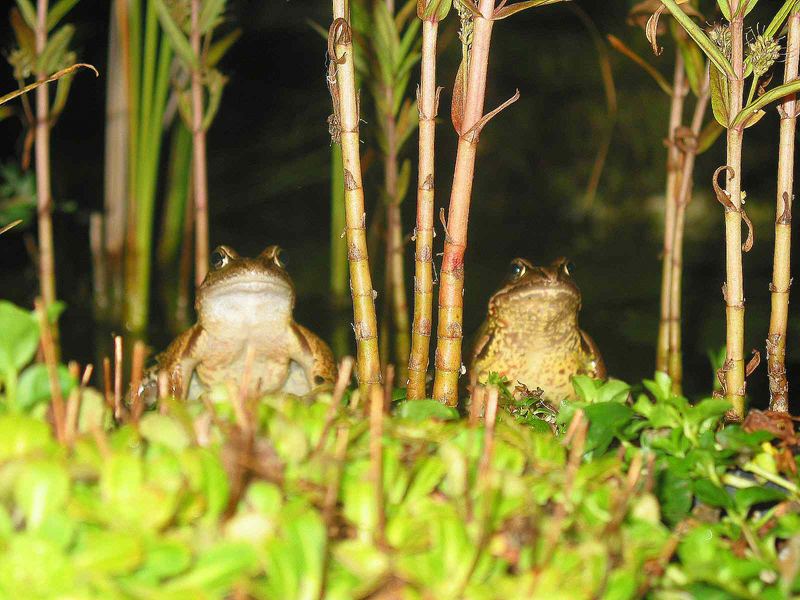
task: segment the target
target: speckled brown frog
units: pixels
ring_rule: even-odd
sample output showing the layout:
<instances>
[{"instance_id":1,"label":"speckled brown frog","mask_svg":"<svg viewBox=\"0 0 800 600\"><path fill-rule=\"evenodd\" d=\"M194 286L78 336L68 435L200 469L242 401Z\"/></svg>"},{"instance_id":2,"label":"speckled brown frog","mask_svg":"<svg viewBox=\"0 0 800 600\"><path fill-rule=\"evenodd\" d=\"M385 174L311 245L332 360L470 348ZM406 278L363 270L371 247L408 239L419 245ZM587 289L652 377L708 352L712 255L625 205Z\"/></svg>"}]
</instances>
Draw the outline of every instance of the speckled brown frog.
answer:
<instances>
[{"instance_id":1,"label":"speckled brown frog","mask_svg":"<svg viewBox=\"0 0 800 600\"><path fill-rule=\"evenodd\" d=\"M197 323L175 339L157 359L157 369L168 373L172 393L182 392L190 398L195 398L212 385L233 381L238 388L247 373L249 384L248 395L276 392L303 394L320 385L334 380L336 370L331 349L319 337L293 320L295 292L292 281L279 258L280 248L271 245L256 258L241 257L229 246L218 246L211 255L211 268L196 293ZM250 366L246 368L249 353Z\"/></svg>"},{"instance_id":2,"label":"speckled brown frog","mask_svg":"<svg viewBox=\"0 0 800 600\"><path fill-rule=\"evenodd\" d=\"M556 404L575 395L569 378L582 373L597 378L606 378L606 369L598 348L590 336L579 328L578 315L581 305L580 292L571 275L568 261L560 258L547 267L535 266L525 259L517 258L511 262L510 272L504 285L490 298L487 317L480 330L471 360L471 374L477 376L478 382L484 382L490 372L496 372L507 377L514 384L518 382L533 390L540 387L544 392L544 399Z\"/></svg>"}]
</instances>

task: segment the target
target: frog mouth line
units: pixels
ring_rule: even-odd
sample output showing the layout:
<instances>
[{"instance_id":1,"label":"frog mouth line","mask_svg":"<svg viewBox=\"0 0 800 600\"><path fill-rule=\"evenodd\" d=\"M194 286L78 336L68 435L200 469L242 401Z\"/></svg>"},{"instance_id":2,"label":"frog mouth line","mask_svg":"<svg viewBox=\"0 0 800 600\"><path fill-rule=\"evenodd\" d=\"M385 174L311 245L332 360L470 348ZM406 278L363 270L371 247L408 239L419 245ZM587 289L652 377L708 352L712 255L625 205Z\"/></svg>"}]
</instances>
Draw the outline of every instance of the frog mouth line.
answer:
<instances>
[{"instance_id":1,"label":"frog mouth line","mask_svg":"<svg viewBox=\"0 0 800 600\"><path fill-rule=\"evenodd\" d=\"M221 283L217 284L216 288L211 294L212 296L242 293L249 294L291 294L291 287L285 283L272 280L260 279L245 279L243 280L233 280L229 282Z\"/></svg>"}]
</instances>

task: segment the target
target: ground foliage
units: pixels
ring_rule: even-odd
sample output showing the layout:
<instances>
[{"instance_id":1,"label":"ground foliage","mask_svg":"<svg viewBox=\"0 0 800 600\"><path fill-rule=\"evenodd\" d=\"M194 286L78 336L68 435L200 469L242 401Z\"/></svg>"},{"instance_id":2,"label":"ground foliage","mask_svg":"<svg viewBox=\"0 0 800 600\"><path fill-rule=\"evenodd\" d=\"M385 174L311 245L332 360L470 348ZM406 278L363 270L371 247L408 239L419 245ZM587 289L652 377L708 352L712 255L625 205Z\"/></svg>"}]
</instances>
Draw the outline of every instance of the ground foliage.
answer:
<instances>
[{"instance_id":1,"label":"ground foliage","mask_svg":"<svg viewBox=\"0 0 800 600\"><path fill-rule=\"evenodd\" d=\"M754 411L743 425L722 425L728 402L713 397L693 404L673 394L665 377L645 382L640 390L615 379L603 383L580 377L574 383L580 399L548 412L536 397L520 401L504 388L495 428L473 423L434 401L395 402L383 421L381 486L375 487L369 422L347 394L341 408L332 409L330 393L311 399L270 395L249 406L220 388L205 403L185 404L166 399L137 419L116 425L102 394L90 388L80 390L66 368L59 373L64 397L81 399L79 412L67 413L67 442L58 444L52 430L47 368L32 362L39 339L35 316L0 301L0 597L139 598L616 598L785 598L800 590L800 518L792 420Z\"/></svg>"}]
</instances>

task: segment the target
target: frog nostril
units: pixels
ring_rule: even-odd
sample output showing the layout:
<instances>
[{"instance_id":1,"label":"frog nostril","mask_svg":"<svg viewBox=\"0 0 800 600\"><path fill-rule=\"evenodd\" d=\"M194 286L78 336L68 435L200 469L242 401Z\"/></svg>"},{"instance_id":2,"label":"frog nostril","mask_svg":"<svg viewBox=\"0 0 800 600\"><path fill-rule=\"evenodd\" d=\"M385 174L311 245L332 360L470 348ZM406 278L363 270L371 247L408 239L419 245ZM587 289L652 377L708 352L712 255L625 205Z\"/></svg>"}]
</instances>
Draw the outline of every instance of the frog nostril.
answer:
<instances>
[{"instance_id":1,"label":"frog nostril","mask_svg":"<svg viewBox=\"0 0 800 600\"><path fill-rule=\"evenodd\" d=\"M325 380L322 376L318 375L314 377L314 385L317 386L321 385L326 382L325 381Z\"/></svg>"}]
</instances>

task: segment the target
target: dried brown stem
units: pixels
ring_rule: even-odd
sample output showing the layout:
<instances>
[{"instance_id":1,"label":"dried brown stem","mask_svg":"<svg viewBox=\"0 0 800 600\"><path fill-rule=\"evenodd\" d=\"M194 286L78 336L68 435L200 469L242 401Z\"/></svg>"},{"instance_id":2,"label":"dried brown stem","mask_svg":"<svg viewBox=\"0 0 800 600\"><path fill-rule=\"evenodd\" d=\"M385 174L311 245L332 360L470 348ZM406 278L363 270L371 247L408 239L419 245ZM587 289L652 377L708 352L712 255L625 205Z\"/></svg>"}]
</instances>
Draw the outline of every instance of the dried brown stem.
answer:
<instances>
[{"instance_id":1,"label":"dried brown stem","mask_svg":"<svg viewBox=\"0 0 800 600\"><path fill-rule=\"evenodd\" d=\"M426 379L429 362L430 342L432 324L433 282L433 258L435 179L435 121L438 111L439 91L436 87L436 52L438 29L438 22L434 20L424 20L422 26L421 81L418 94L419 122L419 151L418 174L417 211L415 235L414 317L413 322L411 348L408 364L409 377L407 387L407 399L421 399L426 397Z\"/></svg>"},{"instance_id":2,"label":"dried brown stem","mask_svg":"<svg viewBox=\"0 0 800 600\"><path fill-rule=\"evenodd\" d=\"M193 183L195 210L195 281L198 286L205 277L208 266L209 227L208 222L208 194L206 148L206 134L203 124L204 113L203 100L203 80L201 52L201 34L199 28L200 0L191 0L191 43L193 52L198 65L192 69L191 84L192 109L193 157Z\"/></svg>"},{"instance_id":3,"label":"dried brown stem","mask_svg":"<svg viewBox=\"0 0 800 600\"><path fill-rule=\"evenodd\" d=\"M144 411L144 403L140 393L140 389L144 368L145 359L147 354L147 349L145 344L140 340L136 340L133 348L131 374L130 390L131 404L131 415L134 423L138 423L139 419Z\"/></svg>"},{"instance_id":4,"label":"dried brown stem","mask_svg":"<svg viewBox=\"0 0 800 600\"><path fill-rule=\"evenodd\" d=\"M677 48L674 71L667 143L668 147L666 169L667 173L665 199L664 198L665 214L664 238L662 254L662 276L660 306L660 315L657 344L656 371L668 373L669 364L669 324L672 260L675 226L675 215L677 200L681 154L675 138L676 132L682 123L685 98L687 91L684 62L680 52Z\"/></svg>"},{"instance_id":5,"label":"dried brown stem","mask_svg":"<svg viewBox=\"0 0 800 600\"><path fill-rule=\"evenodd\" d=\"M458 379L462 369L461 355L463 334L464 255L467 243L467 227L472 191L479 131L474 129L481 121L483 115L489 54L493 24L494 0L481 0L477 8L481 15L474 18L473 42L470 55L466 95L463 110L447 223L447 230L442 261L439 301L435 374L433 398L454 407L458 400Z\"/></svg>"},{"instance_id":6,"label":"dried brown stem","mask_svg":"<svg viewBox=\"0 0 800 600\"><path fill-rule=\"evenodd\" d=\"M324 446L326 440L331 427L339 411L344 393L350 381L353 364L353 358L349 356L345 356L339 364L337 380L334 389L330 405L327 412L324 426L314 451L314 453L319 453Z\"/></svg>"},{"instance_id":7,"label":"dried brown stem","mask_svg":"<svg viewBox=\"0 0 800 600\"><path fill-rule=\"evenodd\" d=\"M333 22L329 34L329 56L331 70L329 81L334 108L332 120L332 133L341 139L345 190L346 233L354 314L354 327L357 346L357 372L361 394L366 399L372 386L380 383L380 363L373 286L370 272L365 230L366 220L359 145L359 104L355 84L354 47L345 0L333 0Z\"/></svg>"},{"instance_id":8,"label":"dried brown stem","mask_svg":"<svg viewBox=\"0 0 800 600\"><path fill-rule=\"evenodd\" d=\"M779 151L773 275L771 286L771 308L769 332L767 340L767 354L770 397L770 411L789 412L788 385L785 362L789 296L791 282L790 263L793 186L793 172L795 148L796 113L797 109L796 94L786 97L779 106L780 124ZM794 11L788 18L788 28L784 84L798 78L798 65L800 53L800 13Z\"/></svg>"}]
</instances>

